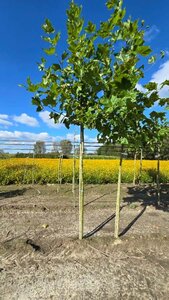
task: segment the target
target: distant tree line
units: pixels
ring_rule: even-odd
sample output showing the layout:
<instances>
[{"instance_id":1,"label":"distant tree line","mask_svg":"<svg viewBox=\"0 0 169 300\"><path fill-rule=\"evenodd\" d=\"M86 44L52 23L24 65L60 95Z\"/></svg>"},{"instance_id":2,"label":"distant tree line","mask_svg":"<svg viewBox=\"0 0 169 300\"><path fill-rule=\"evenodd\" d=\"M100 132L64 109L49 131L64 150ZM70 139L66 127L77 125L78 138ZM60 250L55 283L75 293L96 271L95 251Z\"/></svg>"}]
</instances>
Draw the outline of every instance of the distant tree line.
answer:
<instances>
[{"instance_id":1,"label":"distant tree line","mask_svg":"<svg viewBox=\"0 0 169 300\"><path fill-rule=\"evenodd\" d=\"M120 146L118 145L108 143L101 146L97 149L97 155L102 156L107 156L118 157L120 152ZM158 150L156 149L155 150L151 148L151 145L147 144L145 144L142 150L143 152L144 159L153 160L154 160L157 158L157 154ZM160 159L165 160L169 160L169 135L163 142L163 144L161 148L160 149ZM135 150L131 147L125 146L123 150L124 150L125 156L126 158L131 159L134 157ZM157 146L156 148L159 146L157 144Z\"/></svg>"},{"instance_id":2,"label":"distant tree line","mask_svg":"<svg viewBox=\"0 0 169 300\"><path fill-rule=\"evenodd\" d=\"M72 155L71 154L72 149L72 145L71 141L65 139L59 142L61 143L53 142L52 149L49 151L47 151L47 149L46 145L44 141L37 141L34 145L33 151L30 153L17 152L15 156L15 157L22 158L30 157L41 158L57 158L61 156L65 158L67 158Z\"/></svg>"},{"instance_id":3,"label":"distant tree line","mask_svg":"<svg viewBox=\"0 0 169 300\"><path fill-rule=\"evenodd\" d=\"M59 142L53 142L52 147L50 151L47 150L47 147L44 141L38 141L34 144L33 151L28 153L22 152L18 152L14 154L5 153L3 149L0 149L0 159L4 159L13 156L20 158L34 157L37 158L57 158L61 156L64 158L72 157L73 153L72 152L73 146L71 141L65 139ZM98 155L100 158L109 157L118 158L121 150L120 151L121 147L112 143L107 143L100 146L97 150L92 153L87 154L87 148L84 148L84 154L86 157L97 158ZM143 148L143 153L144 159L148 159L153 160L157 158L157 151L152 149L150 145L145 144ZM160 152L160 158L163 160L169 160L169 135L163 142ZM130 147L125 146L124 149L125 158L131 159L134 157L135 151ZM79 156L79 146L75 146L75 156ZM137 151L137 152L139 156L139 151Z\"/></svg>"}]
</instances>

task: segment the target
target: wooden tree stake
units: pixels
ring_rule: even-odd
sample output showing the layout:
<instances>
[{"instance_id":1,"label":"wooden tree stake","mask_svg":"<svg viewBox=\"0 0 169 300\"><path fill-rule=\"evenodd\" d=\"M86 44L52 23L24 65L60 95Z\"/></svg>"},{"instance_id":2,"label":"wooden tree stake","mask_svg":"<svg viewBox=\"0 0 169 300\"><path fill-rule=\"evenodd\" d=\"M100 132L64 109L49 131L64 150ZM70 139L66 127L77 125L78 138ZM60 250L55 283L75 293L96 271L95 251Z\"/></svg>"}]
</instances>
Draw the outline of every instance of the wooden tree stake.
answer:
<instances>
[{"instance_id":1,"label":"wooden tree stake","mask_svg":"<svg viewBox=\"0 0 169 300\"><path fill-rule=\"evenodd\" d=\"M83 235L84 221L84 192L83 175L83 161L84 143L84 129L83 125L80 125L80 146L79 163L79 238L80 240L83 239Z\"/></svg>"},{"instance_id":2,"label":"wooden tree stake","mask_svg":"<svg viewBox=\"0 0 169 300\"><path fill-rule=\"evenodd\" d=\"M121 183L122 169L123 153L123 145L122 145L120 157L119 168L118 179L117 192L116 205L116 209L115 226L114 237L117 239L119 235L119 230L120 214L120 202L121 198L120 200L121 192Z\"/></svg>"}]
</instances>

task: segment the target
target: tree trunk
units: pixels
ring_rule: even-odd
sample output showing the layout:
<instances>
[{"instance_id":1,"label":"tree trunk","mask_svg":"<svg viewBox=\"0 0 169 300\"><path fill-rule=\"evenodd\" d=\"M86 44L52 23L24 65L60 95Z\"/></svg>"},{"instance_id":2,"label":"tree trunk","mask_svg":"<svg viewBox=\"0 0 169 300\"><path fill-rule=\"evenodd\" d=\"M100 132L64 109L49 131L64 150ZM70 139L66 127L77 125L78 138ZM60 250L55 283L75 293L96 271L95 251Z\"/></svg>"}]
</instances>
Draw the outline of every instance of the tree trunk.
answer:
<instances>
[{"instance_id":1,"label":"tree trunk","mask_svg":"<svg viewBox=\"0 0 169 300\"><path fill-rule=\"evenodd\" d=\"M142 169L142 164L143 152L141 148L140 153L140 163L139 176L139 186L141 183Z\"/></svg>"},{"instance_id":2,"label":"tree trunk","mask_svg":"<svg viewBox=\"0 0 169 300\"><path fill-rule=\"evenodd\" d=\"M58 164L58 191L59 191L62 180L62 162L63 158L64 157L60 156Z\"/></svg>"},{"instance_id":3,"label":"tree trunk","mask_svg":"<svg viewBox=\"0 0 169 300\"><path fill-rule=\"evenodd\" d=\"M134 170L133 183L134 187L136 184L136 162L137 158L137 154L135 151L134 158Z\"/></svg>"},{"instance_id":4,"label":"tree trunk","mask_svg":"<svg viewBox=\"0 0 169 300\"><path fill-rule=\"evenodd\" d=\"M34 161L35 155L33 150L33 160L32 173L32 185L34 185Z\"/></svg>"},{"instance_id":5,"label":"tree trunk","mask_svg":"<svg viewBox=\"0 0 169 300\"><path fill-rule=\"evenodd\" d=\"M79 163L79 237L80 241L83 237L84 217L84 192L83 175L83 161L84 143L84 128L82 124L80 127L80 146Z\"/></svg>"},{"instance_id":6,"label":"tree trunk","mask_svg":"<svg viewBox=\"0 0 169 300\"><path fill-rule=\"evenodd\" d=\"M75 137L74 137L73 152L73 172L72 176L73 174L72 179L72 190L74 202L74 207L76 207L75 191L75 178L76 164L75 149Z\"/></svg>"},{"instance_id":7,"label":"tree trunk","mask_svg":"<svg viewBox=\"0 0 169 300\"><path fill-rule=\"evenodd\" d=\"M158 146L157 161L157 173L156 177L157 189L157 206L161 205L160 204L160 153L159 148Z\"/></svg>"},{"instance_id":8,"label":"tree trunk","mask_svg":"<svg viewBox=\"0 0 169 300\"><path fill-rule=\"evenodd\" d=\"M118 181L117 190L116 207L115 225L114 237L117 239L119 236L119 231L120 215L120 202L121 198L120 200L121 192L121 184L122 168L123 152L123 146L122 144L121 150L119 166Z\"/></svg>"}]
</instances>

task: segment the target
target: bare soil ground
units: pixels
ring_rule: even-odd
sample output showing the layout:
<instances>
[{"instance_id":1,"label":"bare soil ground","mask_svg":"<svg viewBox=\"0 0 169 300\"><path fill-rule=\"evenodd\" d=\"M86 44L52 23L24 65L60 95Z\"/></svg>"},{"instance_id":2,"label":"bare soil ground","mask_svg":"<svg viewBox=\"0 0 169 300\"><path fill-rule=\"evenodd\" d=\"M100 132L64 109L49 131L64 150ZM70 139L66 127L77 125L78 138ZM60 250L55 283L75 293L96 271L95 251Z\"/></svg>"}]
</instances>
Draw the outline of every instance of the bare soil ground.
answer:
<instances>
[{"instance_id":1,"label":"bare soil ground","mask_svg":"<svg viewBox=\"0 0 169 300\"><path fill-rule=\"evenodd\" d=\"M62 300L66 299L89 300L95 299L99 300L104 299L120 300L125 299L147 299L169 300L169 294L169 185L162 186L161 197L163 203L157 210L154 205L156 196L154 188L150 186L134 187L130 185L123 185L122 192L120 234L121 242L115 243L113 236L116 189L116 185L89 185L85 187L85 237L82 241L78 241L78 207L74 208L74 202L70 185L65 184L57 191L57 185L43 186L14 186L0 187L0 300L53 299ZM78 188L76 188L76 201L78 204Z\"/></svg>"}]
</instances>

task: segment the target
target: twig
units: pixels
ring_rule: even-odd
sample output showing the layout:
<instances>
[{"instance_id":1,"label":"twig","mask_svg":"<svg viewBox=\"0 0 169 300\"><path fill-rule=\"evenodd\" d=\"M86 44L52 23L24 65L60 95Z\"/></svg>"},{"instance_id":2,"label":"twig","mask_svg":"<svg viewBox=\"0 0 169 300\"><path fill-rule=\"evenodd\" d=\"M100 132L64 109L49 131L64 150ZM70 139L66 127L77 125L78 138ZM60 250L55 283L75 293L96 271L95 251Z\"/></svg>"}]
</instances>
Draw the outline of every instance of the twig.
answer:
<instances>
[{"instance_id":1,"label":"twig","mask_svg":"<svg viewBox=\"0 0 169 300\"><path fill-rule=\"evenodd\" d=\"M30 227L29 226L28 230L19 235L18 235L7 240L1 242L1 244L9 242L20 237L24 235L29 231Z\"/></svg>"},{"instance_id":2,"label":"twig","mask_svg":"<svg viewBox=\"0 0 169 300\"><path fill-rule=\"evenodd\" d=\"M78 264L92 274L93 274L95 273L90 270L84 265L78 261L74 259L74 262Z\"/></svg>"},{"instance_id":3,"label":"twig","mask_svg":"<svg viewBox=\"0 0 169 300\"><path fill-rule=\"evenodd\" d=\"M88 244L89 247L95 250L101 254L107 257L113 257L111 256L110 256L104 252Z\"/></svg>"}]
</instances>

